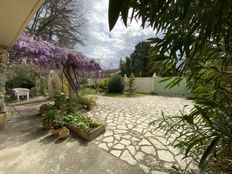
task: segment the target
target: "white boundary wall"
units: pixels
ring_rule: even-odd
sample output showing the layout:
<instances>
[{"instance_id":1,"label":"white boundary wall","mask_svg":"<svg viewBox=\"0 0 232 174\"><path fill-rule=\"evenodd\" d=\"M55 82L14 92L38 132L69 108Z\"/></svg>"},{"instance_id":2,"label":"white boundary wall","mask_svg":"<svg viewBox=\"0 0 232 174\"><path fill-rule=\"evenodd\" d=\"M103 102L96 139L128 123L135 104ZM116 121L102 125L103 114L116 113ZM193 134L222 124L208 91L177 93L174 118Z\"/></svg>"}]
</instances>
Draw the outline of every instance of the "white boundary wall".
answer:
<instances>
[{"instance_id":1,"label":"white boundary wall","mask_svg":"<svg viewBox=\"0 0 232 174\"><path fill-rule=\"evenodd\" d=\"M136 92L143 93L148 93L148 94L152 93L168 95L186 95L190 94L186 88L186 84L185 80L182 81L177 85L170 89L166 88L166 87L171 81L171 80L163 82L159 82L164 79L164 78L156 76L155 72L154 75L151 77L136 77L134 82L135 84L135 86ZM108 80L109 78L102 78L104 79L99 79L95 80L91 79L88 80L88 85L94 85L97 80L98 84L99 82L103 82L106 79ZM129 90L128 89L128 82L129 78L125 75L124 77L125 87L125 91Z\"/></svg>"}]
</instances>

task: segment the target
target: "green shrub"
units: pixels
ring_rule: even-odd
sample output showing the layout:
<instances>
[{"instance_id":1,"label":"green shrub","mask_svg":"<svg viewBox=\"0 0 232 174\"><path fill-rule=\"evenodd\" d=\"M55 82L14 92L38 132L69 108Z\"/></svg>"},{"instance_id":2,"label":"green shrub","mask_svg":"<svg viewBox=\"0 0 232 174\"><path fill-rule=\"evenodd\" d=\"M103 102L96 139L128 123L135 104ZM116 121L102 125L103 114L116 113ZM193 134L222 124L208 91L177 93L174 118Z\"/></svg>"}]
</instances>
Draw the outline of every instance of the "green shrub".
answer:
<instances>
[{"instance_id":1,"label":"green shrub","mask_svg":"<svg viewBox=\"0 0 232 174\"><path fill-rule=\"evenodd\" d=\"M96 100L92 97L87 97L79 96L76 101L78 103L76 104L85 105L96 104Z\"/></svg>"},{"instance_id":2,"label":"green shrub","mask_svg":"<svg viewBox=\"0 0 232 174\"><path fill-rule=\"evenodd\" d=\"M87 87L82 89L81 89L79 93L79 95L83 96L86 95L92 95L97 94L97 91L96 90L92 88Z\"/></svg>"},{"instance_id":3,"label":"green shrub","mask_svg":"<svg viewBox=\"0 0 232 174\"><path fill-rule=\"evenodd\" d=\"M7 92L8 91L11 89L16 88L26 88L30 89L35 86L35 85L34 81L26 77L16 77L11 80L7 81L5 87Z\"/></svg>"},{"instance_id":4,"label":"green shrub","mask_svg":"<svg viewBox=\"0 0 232 174\"><path fill-rule=\"evenodd\" d=\"M101 91L106 92L108 88L108 81L109 80L105 79L103 81L97 84L97 86L100 90Z\"/></svg>"},{"instance_id":5,"label":"green shrub","mask_svg":"<svg viewBox=\"0 0 232 174\"><path fill-rule=\"evenodd\" d=\"M109 80L108 87L108 92L113 93L122 93L124 90L124 82L122 77L118 75L113 77Z\"/></svg>"}]
</instances>

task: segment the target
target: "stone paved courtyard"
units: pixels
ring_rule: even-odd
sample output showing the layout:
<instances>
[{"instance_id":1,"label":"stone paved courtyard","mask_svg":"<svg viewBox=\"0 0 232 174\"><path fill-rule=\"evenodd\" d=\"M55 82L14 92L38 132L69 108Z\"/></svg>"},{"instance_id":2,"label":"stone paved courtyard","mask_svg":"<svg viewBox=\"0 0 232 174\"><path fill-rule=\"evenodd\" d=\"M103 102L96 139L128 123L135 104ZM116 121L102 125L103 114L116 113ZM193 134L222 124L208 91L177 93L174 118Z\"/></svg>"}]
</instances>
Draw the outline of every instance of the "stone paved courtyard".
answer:
<instances>
[{"instance_id":1,"label":"stone paved courtyard","mask_svg":"<svg viewBox=\"0 0 232 174\"><path fill-rule=\"evenodd\" d=\"M97 117L107 125L106 132L95 140L95 144L106 151L132 165L139 166L145 173L158 174L164 174L174 164L184 165L185 161L182 160L183 156L178 150L174 149L161 132L155 131L147 124L161 116L161 112L164 111L165 113L173 115L179 113L179 110L182 110L184 105L192 106L192 101L176 97L152 96L148 96L133 98L116 98L100 96L98 98L98 106L88 114L92 116Z\"/></svg>"}]
</instances>

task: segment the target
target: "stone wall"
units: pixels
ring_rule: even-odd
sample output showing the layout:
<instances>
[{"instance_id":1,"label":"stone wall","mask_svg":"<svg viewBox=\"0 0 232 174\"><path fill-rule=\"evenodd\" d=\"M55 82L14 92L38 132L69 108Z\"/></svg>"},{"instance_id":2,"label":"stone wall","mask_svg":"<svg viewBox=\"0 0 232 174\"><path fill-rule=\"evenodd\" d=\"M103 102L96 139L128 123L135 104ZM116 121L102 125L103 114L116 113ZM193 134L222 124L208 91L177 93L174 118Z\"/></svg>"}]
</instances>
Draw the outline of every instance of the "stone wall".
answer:
<instances>
[{"instance_id":1,"label":"stone wall","mask_svg":"<svg viewBox=\"0 0 232 174\"><path fill-rule=\"evenodd\" d=\"M0 111L5 111L5 103L4 99L5 93L5 89L6 73L6 65L8 58L8 51L5 49L0 48Z\"/></svg>"}]
</instances>

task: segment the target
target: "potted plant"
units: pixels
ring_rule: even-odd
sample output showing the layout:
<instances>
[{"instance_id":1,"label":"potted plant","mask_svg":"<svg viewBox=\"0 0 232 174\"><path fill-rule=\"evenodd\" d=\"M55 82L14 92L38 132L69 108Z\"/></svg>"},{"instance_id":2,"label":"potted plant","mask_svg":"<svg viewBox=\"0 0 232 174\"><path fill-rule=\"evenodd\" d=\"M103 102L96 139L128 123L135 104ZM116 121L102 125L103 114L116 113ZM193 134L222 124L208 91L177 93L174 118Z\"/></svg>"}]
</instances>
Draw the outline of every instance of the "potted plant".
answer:
<instances>
[{"instance_id":1,"label":"potted plant","mask_svg":"<svg viewBox=\"0 0 232 174\"><path fill-rule=\"evenodd\" d=\"M64 127L60 129L62 130L59 131L59 137L63 139L67 138L69 136L70 132L68 128Z\"/></svg>"},{"instance_id":2,"label":"potted plant","mask_svg":"<svg viewBox=\"0 0 232 174\"><path fill-rule=\"evenodd\" d=\"M58 109L57 111L56 109L52 107L48 109L42 116L42 124L43 128L47 129L51 129L53 127L52 125L53 121L55 118L55 116L59 115Z\"/></svg>"},{"instance_id":3,"label":"potted plant","mask_svg":"<svg viewBox=\"0 0 232 174\"><path fill-rule=\"evenodd\" d=\"M94 98L90 97L79 97L77 101L77 103L83 106L84 106L85 109L89 110L93 109L96 105L96 100Z\"/></svg>"},{"instance_id":4,"label":"potted plant","mask_svg":"<svg viewBox=\"0 0 232 174\"><path fill-rule=\"evenodd\" d=\"M78 114L72 114L65 116L64 119L67 127L74 132L79 136L86 140L91 140L95 138L101 134L105 131L105 127L104 125L97 122L92 119L93 118L88 117Z\"/></svg>"},{"instance_id":5,"label":"potted plant","mask_svg":"<svg viewBox=\"0 0 232 174\"><path fill-rule=\"evenodd\" d=\"M52 135L56 135L55 136L59 135L60 132L64 124L61 116L55 116L54 120L52 120L52 130L51 131Z\"/></svg>"},{"instance_id":6,"label":"potted plant","mask_svg":"<svg viewBox=\"0 0 232 174\"><path fill-rule=\"evenodd\" d=\"M52 105L48 103L46 104L42 104L39 109L39 114L42 115L49 109L49 107L53 106Z\"/></svg>"}]
</instances>

